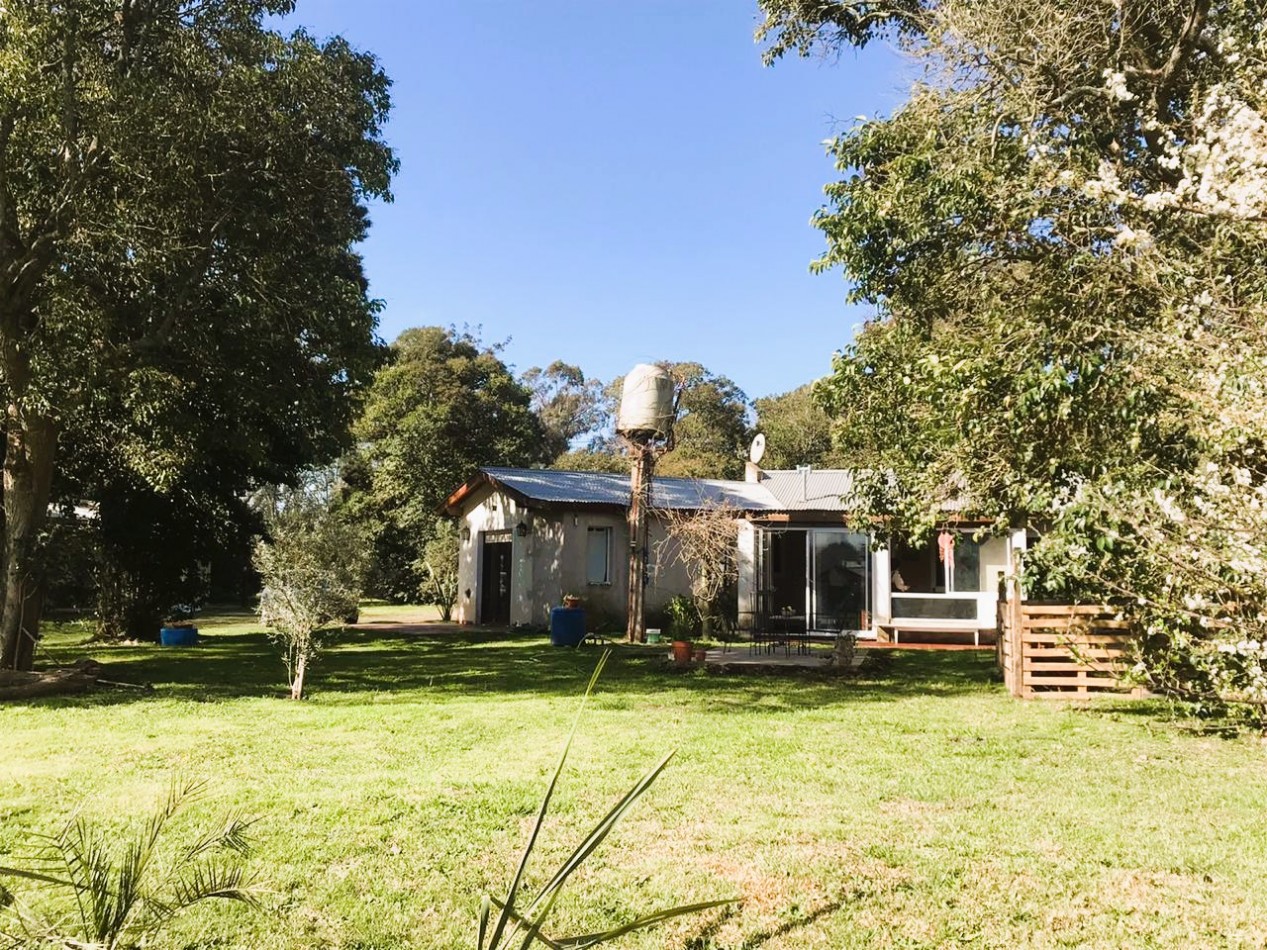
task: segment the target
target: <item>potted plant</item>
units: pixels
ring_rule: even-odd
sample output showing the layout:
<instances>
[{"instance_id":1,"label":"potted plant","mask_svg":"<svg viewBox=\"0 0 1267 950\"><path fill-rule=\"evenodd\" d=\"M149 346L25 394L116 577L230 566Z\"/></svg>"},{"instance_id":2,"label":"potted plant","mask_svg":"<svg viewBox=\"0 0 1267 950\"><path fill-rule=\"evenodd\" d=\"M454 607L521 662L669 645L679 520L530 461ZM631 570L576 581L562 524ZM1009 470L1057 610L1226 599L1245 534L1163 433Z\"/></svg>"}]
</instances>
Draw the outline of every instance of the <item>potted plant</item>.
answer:
<instances>
[{"instance_id":1,"label":"potted plant","mask_svg":"<svg viewBox=\"0 0 1267 950\"><path fill-rule=\"evenodd\" d=\"M581 605L581 597L574 594L565 594L562 598L563 606L569 609L578 609Z\"/></svg>"},{"instance_id":2,"label":"potted plant","mask_svg":"<svg viewBox=\"0 0 1267 950\"><path fill-rule=\"evenodd\" d=\"M699 614L694 602L688 597L678 594L666 604L665 610L674 662L681 664L690 662L694 651L690 639L697 626Z\"/></svg>"},{"instance_id":3,"label":"potted plant","mask_svg":"<svg viewBox=\"0 0 1267 950\"><path fill-rule=\"evenodd\" d=\"M198 629L193 620L196 610L192 605L186 604L173 605L160 629L160 645L165 646L192 646L198 644Z\"/></svg>"}]
</instances>

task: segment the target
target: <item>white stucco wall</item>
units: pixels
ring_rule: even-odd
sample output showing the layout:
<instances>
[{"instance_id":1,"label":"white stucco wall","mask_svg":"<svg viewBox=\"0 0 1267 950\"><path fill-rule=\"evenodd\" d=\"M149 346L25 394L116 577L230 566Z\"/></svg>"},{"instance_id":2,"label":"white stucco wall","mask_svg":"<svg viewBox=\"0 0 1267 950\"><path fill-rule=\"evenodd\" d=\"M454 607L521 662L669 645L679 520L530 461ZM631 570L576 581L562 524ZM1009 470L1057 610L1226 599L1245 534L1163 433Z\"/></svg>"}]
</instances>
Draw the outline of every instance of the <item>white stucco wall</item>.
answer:
<instances>
[{"instance_id":1,"label":"white stucco wall","mask_svg":"<svg viewBox=\"0 0 1267 950\"><path fill-rule=\"evenodd\" d=\"M579 594L588 612L587 623L592 629L602 619L622 628L625 621L629 549L625 513L603 509L535 510L500 492L485 488L472 495L460 522L470 535L461 545L459 561L459 600L455 616L462 623L478 623L483 544L490 533L509 532L512 546L510 623L546 624L552 607L560 605L563 594ZM665 526L654 518L649 525L650 572L646 595L646 610L658 610L672 595L689 592L689 581L682 565L675 562L664 545ZM603 585L587 583L587 548L590 528L610 528L609 582ZM526 536L520 536L515 529L522 523L531 528Z\"/></svg>"}]
</instances>

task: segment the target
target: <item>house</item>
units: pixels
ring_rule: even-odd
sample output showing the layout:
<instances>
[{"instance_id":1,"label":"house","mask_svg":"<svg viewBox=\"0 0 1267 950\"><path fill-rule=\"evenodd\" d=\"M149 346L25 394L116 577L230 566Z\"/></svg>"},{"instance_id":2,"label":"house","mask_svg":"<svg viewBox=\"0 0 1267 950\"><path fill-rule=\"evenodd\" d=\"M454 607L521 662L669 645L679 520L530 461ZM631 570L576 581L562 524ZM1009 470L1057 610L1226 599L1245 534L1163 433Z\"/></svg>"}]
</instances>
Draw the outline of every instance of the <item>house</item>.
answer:
<instances>
[{"instance_id":1,"label":"house","mask_svg":"<svg viewBox=\"0 0 1267 950\"><path fill-rule=\"evenodd\" d=\"M848 529L843 497L851 491L852 472L806 467L766 472L751 463L744 481L655 477L652 488L646 604L649 613L690 588L684 566L666 554L666 526L655 509L698 510L724 503L742 513L737 532L738 624L745 631L779 629L827 635L844 630L882 639L953 636L979 642L982 633L995 631L998 580L1027 542L1024 529L1005 537L973 538L981 524L957 516L950 519L935 543L919 548L874 548L872 537ZM591 613L605 615L622 626L627 588L629 477L617 474L486 467L449 496L445 509L460 521L459 599L455 617L464 623L542 623L564 593L579 593Z\"/></svg>"}]
</instances>

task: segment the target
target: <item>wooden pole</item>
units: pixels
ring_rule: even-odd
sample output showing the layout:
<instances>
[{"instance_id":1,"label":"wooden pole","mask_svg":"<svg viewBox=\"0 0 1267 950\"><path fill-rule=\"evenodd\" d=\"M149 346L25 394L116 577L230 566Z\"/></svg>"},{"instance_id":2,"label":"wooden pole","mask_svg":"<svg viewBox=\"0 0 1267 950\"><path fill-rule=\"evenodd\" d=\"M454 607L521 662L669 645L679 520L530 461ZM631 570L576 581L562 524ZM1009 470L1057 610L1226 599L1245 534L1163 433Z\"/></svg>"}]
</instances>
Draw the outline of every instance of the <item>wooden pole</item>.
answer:
<instances>
[{"instance_id":1,"label":"wooden pole","mask_svg":"<svg viewBox=\"0 0 1267 950\"><path fill-rule=\"evenodd\" d=\"M630 452L632 460L631 487L631 500L628 517L629 556L627 610L627 638L632 644L645 642L644 604L647 543L647 513L650 503L650 492L654 458L653 448L644 442L630 442Z\"/></svg>"}]
</instances>

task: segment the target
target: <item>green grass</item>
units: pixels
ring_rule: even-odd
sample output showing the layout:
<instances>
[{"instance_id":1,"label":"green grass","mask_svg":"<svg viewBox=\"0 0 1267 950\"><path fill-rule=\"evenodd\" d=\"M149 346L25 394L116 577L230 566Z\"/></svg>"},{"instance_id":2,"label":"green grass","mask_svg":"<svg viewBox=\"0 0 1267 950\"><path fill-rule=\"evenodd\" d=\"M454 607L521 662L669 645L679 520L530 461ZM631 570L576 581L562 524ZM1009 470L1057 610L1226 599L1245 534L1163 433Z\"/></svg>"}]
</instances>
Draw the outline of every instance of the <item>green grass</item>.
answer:
<instances>
[{"instance_id":1,"label":"green grass","mask_svg":"<svg viewBox=\"0 0 1267 950\"><path fill-rule=\"evenodd\" d=\"M1215 738L1161 718L1157 706L1107 702L1090 707L1011 700L995 680L988 655L908 652L862 680L713 675L662 668L655 648L618 648L580 732L533 867L545 872L665 749L677 746L679 756L572 885L558 911L561 932L597 929L656 906L730 896L743 897L741 908L625 939L628 948L1055 947L1262 946L1267 939L1267 776L1257 740ZM144 815L175 773L209 780L212 794L188 816L189 828L233 808L261 816L257 857L268 913L223 905L184 916L157 944L163 948L449 948L472 945L480 894L505 887L596 653L551 649L544 639L474 632L442 635L354 632L341 637L313 672L308 702L285 701L281 662L253 621L244 615L202 624L206 645L187 651L134 646L90 649L116 679L155 684L152 695L122 690L0 707L6 753L0 765L0 853L32 831L52 831L75 810L118 824ZM50 637L49 658L81 656L82 633L67 625Z\"/></svg>"}]
</instances>

